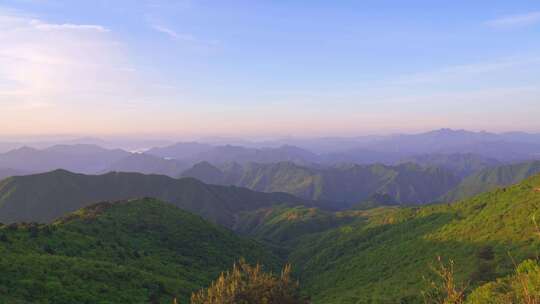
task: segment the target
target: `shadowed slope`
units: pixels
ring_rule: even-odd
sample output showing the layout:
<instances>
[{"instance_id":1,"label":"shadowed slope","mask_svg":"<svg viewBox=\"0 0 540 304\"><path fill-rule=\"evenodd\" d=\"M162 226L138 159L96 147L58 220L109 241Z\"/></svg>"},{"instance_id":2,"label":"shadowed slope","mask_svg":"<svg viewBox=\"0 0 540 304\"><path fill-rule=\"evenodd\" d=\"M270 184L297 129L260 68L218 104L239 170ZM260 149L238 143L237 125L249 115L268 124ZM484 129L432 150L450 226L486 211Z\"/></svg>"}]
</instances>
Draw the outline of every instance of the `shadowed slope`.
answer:
<instances>
[{"instance_id":1,"label":"shadowed slope","mask_svg":"<svg viewBox=\"0 0 540 304\"><path fill-rule=\"evenodd\" d=\"M208 185L192 178L174 179L166 176L156 175L145 175L137 173L110 173L102 175L90 175L76 174L61 170L35 175L8 178L0 182L0 221L5 223L25 221L48 222L58 217L93 203L106 200L119 200L142 197L154 197L170 203L176 206L200 215L214 222L230 227L234 221L234 214L241 211L252 210L277 204L293 205L311 203L287 194L277 193L261 193L242 188Z\"/></svg>"}]
</instances>

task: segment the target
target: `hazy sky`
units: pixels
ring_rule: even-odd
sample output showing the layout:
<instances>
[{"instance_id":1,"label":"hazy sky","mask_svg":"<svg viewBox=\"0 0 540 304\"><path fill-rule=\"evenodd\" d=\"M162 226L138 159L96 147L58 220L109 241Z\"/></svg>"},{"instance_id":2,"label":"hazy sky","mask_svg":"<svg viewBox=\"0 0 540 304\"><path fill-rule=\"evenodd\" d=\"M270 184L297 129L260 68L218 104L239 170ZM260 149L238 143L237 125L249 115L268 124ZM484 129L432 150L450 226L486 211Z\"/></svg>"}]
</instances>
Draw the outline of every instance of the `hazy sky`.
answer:
<instances>
[{"instance_id":1,"label":"hazy sky","mask_svg":"<svg viewBox=\"0 0 540 304\"><path fill-rule=\"evenodd\" d=\"M17 0L1 0L0 5L0 134L75 134L262 135L346 135L424 130L443 127L496 131L511 130L540 131L540 1L511 0L398 1L394 0L336 1L247 1Z\"/></svg>"}]
</instances>

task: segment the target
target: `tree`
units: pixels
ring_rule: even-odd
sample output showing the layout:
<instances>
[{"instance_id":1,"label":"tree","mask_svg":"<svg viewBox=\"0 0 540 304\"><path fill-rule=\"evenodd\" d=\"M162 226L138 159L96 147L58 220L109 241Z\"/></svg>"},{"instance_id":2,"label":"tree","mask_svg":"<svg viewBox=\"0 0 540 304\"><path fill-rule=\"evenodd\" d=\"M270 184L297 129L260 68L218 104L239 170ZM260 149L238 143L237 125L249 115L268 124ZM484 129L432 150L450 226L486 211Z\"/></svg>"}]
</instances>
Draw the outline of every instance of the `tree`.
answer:
<instances>
[{"instance_id":1,"label":"tree","mask_svg":"<svg viewBox=\"0 0 540 304\"><path fill-rule=\"evenodd\" d=\"M271 273L266 273L262 271L261 265L252 266L248 264L242 259L239 263L234 265L232 270L226 273L222 273L216 281L209 287L192 294L191 300L191 304L304 304L309 302L299 294L299 283L291 279L291 265L286 265L283 269L280 276L276 276Z\"/></svg>"}]
</instances>

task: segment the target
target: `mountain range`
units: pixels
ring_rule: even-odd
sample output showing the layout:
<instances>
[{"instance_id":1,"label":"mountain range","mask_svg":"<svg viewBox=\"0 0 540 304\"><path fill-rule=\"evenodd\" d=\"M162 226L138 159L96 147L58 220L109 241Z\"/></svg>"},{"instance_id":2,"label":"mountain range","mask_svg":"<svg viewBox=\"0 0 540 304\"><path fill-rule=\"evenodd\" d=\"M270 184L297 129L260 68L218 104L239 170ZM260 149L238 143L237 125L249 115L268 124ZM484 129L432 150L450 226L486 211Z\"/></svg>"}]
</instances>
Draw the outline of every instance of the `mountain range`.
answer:
<instances>
[{"instance_id":1,"label":"mountain range","mask_svg":"<svg viewBox=\"0 0 540 304\"><path fill-rule=\"evenodd\" d=\"M386 194L393 198L396 204L422 204L434 202L438 198L457 185L460 180L451 173L443 169L432 167L425 168L411 163L389 166L380 164L368 165L347 164L329 167L308 167L289 162L266 164L249 163L245 165L233 164L217 167L207 162L202 162L185 171L182 177L193 177L207 183L245 187L256 191L271 192L286 192L310 200L331 201L336 203L341 208L346 208L363 201L375 194Z\"/></svg>"},{"instance_id":2,"label":"mountain range","mask_svg":"<svg viewBox=\"0 0 540 304\"><path fill-rule=\"evenodd\" d=\"M425 154L413 156L399 161L399 163L404 163L411 162L426 167L439 167L451 171L458 177L463 178L484 169L493 167L503 164L495 159L486 157L471 153L455 153L451 154L439 153L434 153L432 154Z\"/></svg>"},{"instance_id":3,"label":"mountain range","mask_svg":"<svg viewBox=\"0 0 540 304\"><path fill-rule=\"evenodd\" d=\"M133 153L113 163L100 173L115 172L133 172L147 174L153 174L166 175L172 177L177 177L185 170L189 168L189 164L176 159L164 158L144 153Z\"/></svg>"},{"instance_id":4,"label":"mountain range","mask_svg":"<svg viewBox=\"0 0 540 304\"><path fill-rule=\"evenodd\" d=\"M426 167L437 166L451 171L457 176L462 178L490 166L540 159L540 135L516 132L500 134L459 130L442 129L423 133L386 136L371 136L344 138L287 139L261 142L233 141L244 145L225 144L226 140L207 142L181 142L168 146L162 146L151 148L143 148L144 145L163 142L155 140L140 141L140 148L128 151L119 149L103 148L97 144L111 146L111 142L92 138L68 140L61 140L62 144L54 145L50 142L35 142L36 147L25 146L0 154L0 168L14 170L26 173L37 173L60 169L89 174L96 174L111 171L119 171L160 174L176 177L184 170L197 163L204 161L220 166L229 163L268 163L291 162L305 166L333 166L344 163L396 165L407 162L413 162ZM4 147L16 147L15 143L6 142Z\"/></svg>"},{"instance_id":5,"label":"mountain range","mask_svg":"<svg viewBox=\"0 0 540 304\"><path fill-rule=\"evenodd\" d=\"M233 225L236 213L243 211L256 209L277 204L296 205L311 205L317 203L302 199L283 193L260 193L243 188L208 185L191 178L176 179L160 175L146 175L138 173L120 173L114 172L102 175L91 175L77 174L62 170L56 170L48 173L8 178L0 182L0 222L6 223L21 222L49 222L65 214L97 202L121 200L134 198L151 197L159 199L202 216L210 221L229 227Z\"/></svg>"}]
</instances>

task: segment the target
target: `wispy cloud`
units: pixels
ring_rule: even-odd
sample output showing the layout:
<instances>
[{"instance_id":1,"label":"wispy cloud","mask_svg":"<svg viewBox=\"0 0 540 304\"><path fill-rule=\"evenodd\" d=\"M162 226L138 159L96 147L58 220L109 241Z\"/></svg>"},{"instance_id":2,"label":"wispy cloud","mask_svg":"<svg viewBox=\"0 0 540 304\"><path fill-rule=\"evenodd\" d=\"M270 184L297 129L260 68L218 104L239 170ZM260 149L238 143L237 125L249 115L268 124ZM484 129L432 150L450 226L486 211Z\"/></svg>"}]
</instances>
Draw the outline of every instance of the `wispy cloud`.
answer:
<instances>
[{"instance_id":1,"label":"wispy cloud","mask_svg":"<svg viewBox=\"0 0 540 304\"><path fill-rule=\"evenodd\" d=\"M514 28L533 25L534 24L540 23L540 11L535 11L527 13L515 15L505 16L486 22L487 25L496 28Z\"/></svg>"},{"instance_id":2,"label":"wispy cloud","mask_svg":"<svg viewBox=\"0 0 540 304\"><path fill-rule=\"evenodd\" d=\"M158 32L162 33L166 35L171 39L177 41L181 41L205 45L214 45L218 43L218 41L216 40L207 40L199 39L190 34L179 33L167 27L160 25L153 24L152 23L151 28Z\"/></svg>"},{"instance_id":3,"label":"wispy cloud","mask_svg":"<svg viewBox=\"0 0 540 304\"><path fill-rule=\"evenodd\" d=\"M88 31L92 31L104 33L110 30L104 27L105 26L97 25L75 24L66 23L62 24L56 24L46 23L39 20L33 19L29 23L37 29L45 31L64 30L72 30L79 31L77 30Z\"/></svg>"},{"instance_id":4,"label":"wispy cloud","mask_svg":"<svg viewBox=\"0 0 540 304\"><path fill-rule=\"evenodd\" d=\"M157 25L152 25L151 27L155 30L157 31L165 34L174 40L178 40L195 41L194 37L191 35L184 34L180 34L173 30L169 28L163 26Z\"/></svg>"}]
</instances>

